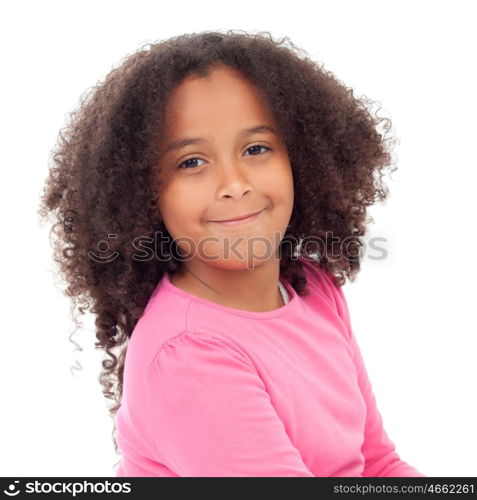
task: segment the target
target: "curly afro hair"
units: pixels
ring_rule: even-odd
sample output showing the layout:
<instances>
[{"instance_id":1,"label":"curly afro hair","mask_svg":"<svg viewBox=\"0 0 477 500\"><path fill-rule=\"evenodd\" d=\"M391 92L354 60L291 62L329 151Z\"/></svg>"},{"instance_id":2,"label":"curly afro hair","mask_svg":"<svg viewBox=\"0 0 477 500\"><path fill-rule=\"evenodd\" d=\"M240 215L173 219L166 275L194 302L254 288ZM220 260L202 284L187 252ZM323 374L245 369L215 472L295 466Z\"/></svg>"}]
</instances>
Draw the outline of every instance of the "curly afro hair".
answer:
<instances>
[{"instance_id":1,"label":"curly afro hair","mask_svg":"<svg viewBox=\"0 0 477 500\"><path fill-rule=\"evenodd\" d=\"M157 169L159 153L156 147L161 137L164 112L171 91L189 75L207 76L212 66L222 64L238 70L255 84L270 106L286 145L293 172L294 204L289 226L280 246L280 273L300 295L307 295L307 281L298 254L315 259L303 242L311 237L322 246L318 265L332 275L337 285L342 286L346 276L353 281L360 268L360 252L367 223L373 219L366 214L366 207L386 198L388 192L381 179L385 169L391 166L390 120L370 113L370 99L353 97L353 92L291 42L288 37L275 41L268 31L250 34L237 29L224 32L207 32L185 34L145 46L128 56L82 99L78 108L70 113L70 121L60 132L57 146L52 152L52 163L42 194L39 214L43 220L52 216L49 236L60 275L66 284L64 294L72 299L72 311L93 313L95 319L96 347L106 351L99 378L105 397L113 401L108 410L113 418L121 404L124 365L127 343L155 287L165 272L173 272L181 265L174 256L174 242L162 251L171 258L151 259L134 259L136 238L152 238L159 231L167 235L157 210L157 187L164 177ZM347 242L336 255L326 234L331 233L335 242ZM108 253L116 258L96 257L105 252L97 243L108 238ZM378 133L382 122L385 134ZM113 428L114 447L118 450ZM74 321L79 326L79 319L73 314Z\"/></svg>"}]
</instances>

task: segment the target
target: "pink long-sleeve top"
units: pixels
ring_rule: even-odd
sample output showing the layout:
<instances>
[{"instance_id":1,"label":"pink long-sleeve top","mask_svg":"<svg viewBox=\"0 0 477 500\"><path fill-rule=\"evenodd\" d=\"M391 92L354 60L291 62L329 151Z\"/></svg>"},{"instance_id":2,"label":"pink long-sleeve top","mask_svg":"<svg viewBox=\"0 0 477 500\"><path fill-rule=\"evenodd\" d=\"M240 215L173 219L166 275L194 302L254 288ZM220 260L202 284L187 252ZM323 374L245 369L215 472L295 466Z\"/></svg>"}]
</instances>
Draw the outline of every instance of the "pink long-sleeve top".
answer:
<instances>
[{"instance_id":1,"label":"pink long-sleeve top","mask_svg":"<svg viewBox=\"0 0 477 500\"><path fill-rule=\"evenodd\" d=\"M253 312L226 307L191 294L173 285L166 273L156 287L130 338L125 360L122 403L116 417L116 439L122 455L115 476L210 476L311 476L332 477L425 476L400 458L384 428L359 347L351 327L348 307L342 290L318 264L302 258L310 294L302 297L282 278L290 297L288 303L277 309L264 312Z\"/></svg>"}]
</instances>

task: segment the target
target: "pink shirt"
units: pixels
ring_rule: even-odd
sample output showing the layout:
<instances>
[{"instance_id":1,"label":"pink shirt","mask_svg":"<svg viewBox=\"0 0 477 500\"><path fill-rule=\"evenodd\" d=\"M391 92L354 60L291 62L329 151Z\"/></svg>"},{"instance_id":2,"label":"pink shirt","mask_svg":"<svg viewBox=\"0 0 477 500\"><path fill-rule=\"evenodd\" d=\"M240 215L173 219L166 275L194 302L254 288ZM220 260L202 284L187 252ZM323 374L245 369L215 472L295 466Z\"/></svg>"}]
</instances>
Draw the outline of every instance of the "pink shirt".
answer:
<instances>
[{"instance_id":1,"label":"pink shirt","mask_svg":"<svg viewBox=\"0 0 477 500\"><path fill-rule=\"evenodd\" d=\"M126 354L122 403L116 418L116 437L122 456L115 476L213 476L305 476L338 477L425 476L400 458L385 430L359 348L351 327L349 313L342 289L334 285L331 276L316 265L303 259L310 295L302 297L282 278L289 295L289 303L272 311L252 312L226 307L193 295L173 285L167 274L160 280L132 334Z\"/></svg>"}]
</instances>

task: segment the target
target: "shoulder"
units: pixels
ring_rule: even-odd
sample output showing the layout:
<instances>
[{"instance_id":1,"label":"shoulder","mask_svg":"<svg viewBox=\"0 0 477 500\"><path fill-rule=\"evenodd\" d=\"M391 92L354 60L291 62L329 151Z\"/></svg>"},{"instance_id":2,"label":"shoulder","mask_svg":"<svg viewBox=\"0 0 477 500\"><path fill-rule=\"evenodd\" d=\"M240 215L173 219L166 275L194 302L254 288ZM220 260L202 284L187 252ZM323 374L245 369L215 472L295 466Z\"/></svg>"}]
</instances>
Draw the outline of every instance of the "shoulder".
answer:
<instances>
[{"instance_id":1,"label":"shoulder","mask_svg":"<svg viewBox=\"0 0 477 500\"><path fill-rule=\"evenodd\" d=\"M321 267L320 261L300 256L299 260L302 264L305 275L307 278L308 286L315 291L315 290L323 295L334 304L336 300L335 296L340 288L335 282L333 275Z\"/></svg>"},{"instance_id":2,"label":"shoulder","mask_svg":"<svg viewBox=\"0 0 477 500\"><path fill-rule=\"evenodd\" d=\"M324 280L333 283L333 275L322 268L319 260L303 257L305 256L300 256L298 260L302 263L304 269L307 274L311 274L313 278L320 280Z\"/></svg>"},{"instance_id":3,"label":"shoulder","mask_svg":"<svg viewBox=\"0 0 477 500\"><path fill-rule=\"evenodd\" d=\"M203 413L205 418L213 417L215 410L225 404L236 404L240 400L244 402L265 390L265 385L258 373L251 359L237 346L225 339L210 335L198 334L187 331L165 342L158 351L147 368L144 381L145 392L150 412L155 415L169 415L168 420L185 417L189 411L196 413Z\"/></svg>"},{"instance_id":4,"label":"shoulder","mask_svg":"<svg viewBox=\"0 0 477 500\"><path fill-rule=\"evenodd\" d=\"M343 287L336 284L334 275L321 267L319 261L315 260L307 259L301 256L299 261L303 263L303 267L311 293L318 293L327 299L341 319L344 321L348 329L350 328L350 321L348 305L343 291Z\"/></svg>"},{"instance_id":5,"label":"shoulder","mask_svg":"<svg viewBox=\"0 0 477 500\"><path fill-rule=\"evenodd\" d=\"M203 366L210 370L219 372L227 367L238 366L249 369L255 369L252 361L245 351L241 347L230 340L215 333L210 333L194 332L189 330L185 330L178 334L169 338L160 345L147 368L151 370L154 366L173 367L183 372Z\"/></svg>"}]
</instances>

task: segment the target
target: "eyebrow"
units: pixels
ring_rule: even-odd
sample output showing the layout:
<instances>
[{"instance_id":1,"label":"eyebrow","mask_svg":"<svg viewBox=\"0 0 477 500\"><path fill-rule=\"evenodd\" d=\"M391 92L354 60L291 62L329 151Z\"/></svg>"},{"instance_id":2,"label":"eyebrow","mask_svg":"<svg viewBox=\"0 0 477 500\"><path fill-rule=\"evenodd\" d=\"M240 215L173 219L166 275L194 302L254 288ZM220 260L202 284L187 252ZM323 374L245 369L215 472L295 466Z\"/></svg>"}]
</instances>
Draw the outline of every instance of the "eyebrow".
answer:
<instances>
[{"instance_id":1,"label":"eyebrow","mask_svg":"<svg viewBox=\"0 0 477 500\"><path fill-rule=\"evenodd\" d=\"M172 142L164 149L163 154L166 154L171 151L180 149L188 145L200 143L205 141L205 138L186 138L178 140ZM267 125L259 125L254 127L242 130L240 134L242 136L246 136L258 133L267 131L272 133L278 135L278 133L276 129Z\"/></svg>"}]
</instances>

